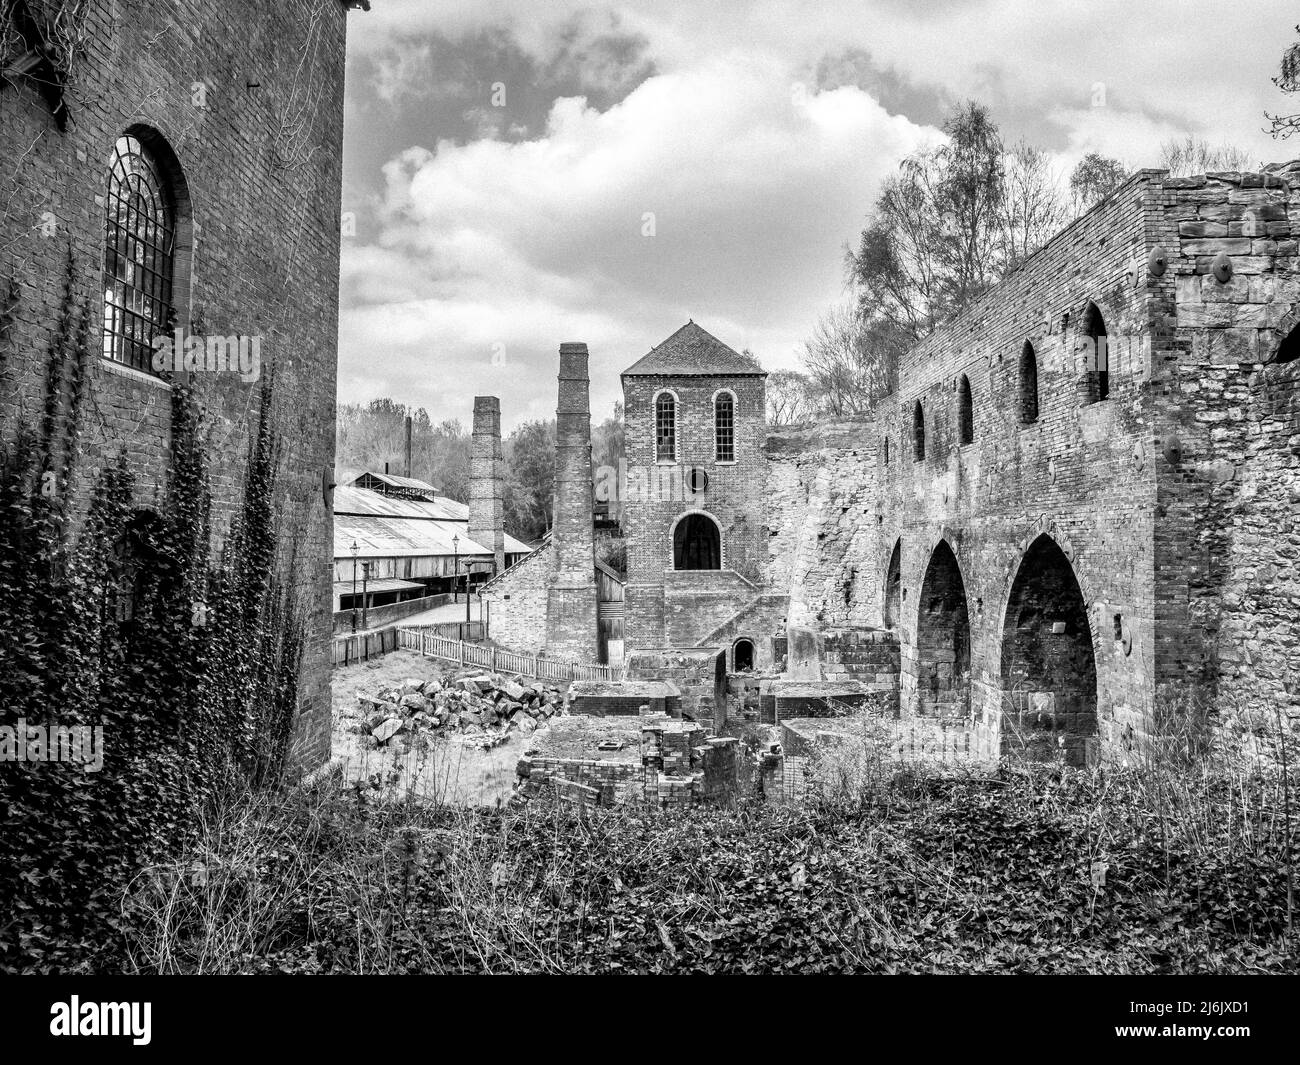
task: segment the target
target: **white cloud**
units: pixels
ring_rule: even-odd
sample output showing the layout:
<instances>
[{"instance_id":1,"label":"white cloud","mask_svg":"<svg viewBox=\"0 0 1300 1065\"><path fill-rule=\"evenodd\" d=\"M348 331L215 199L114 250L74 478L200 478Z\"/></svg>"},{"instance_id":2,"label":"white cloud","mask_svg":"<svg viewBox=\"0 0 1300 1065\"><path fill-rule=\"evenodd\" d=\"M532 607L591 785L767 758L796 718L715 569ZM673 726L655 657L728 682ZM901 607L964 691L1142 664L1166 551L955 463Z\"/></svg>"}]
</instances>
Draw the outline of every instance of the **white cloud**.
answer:
<instances>
[{"instance_id":1,"label":"white cloud","mask_svg":"<svg viewBox=\"0 0 1300 1065\"><path fill-rule=\"evenodd\" d=\"M586 340L593 350L594 404L602 412L618 394L617 373L691 316L735 347L750 347L773 367L791 364L793 350L842 283L841 245L853 239L884 178L907 152L935 134L885 110L855 87L818 94L796 83L782 64L736 52L712 57L696 68L649 78L620 103L601 113L580 99L556 100L543 136L520 142L488 140L409 150L384 168L387 187L378 240L345 249L341 395L344 400L399 393L439 417L465 415L469 394L499 389L507 423L553 409L556 351L561 340ZM654 236L642 235L647 213L654 216ZM382 362L367 352L382 337Z\"/></svg>"}]
</instances>

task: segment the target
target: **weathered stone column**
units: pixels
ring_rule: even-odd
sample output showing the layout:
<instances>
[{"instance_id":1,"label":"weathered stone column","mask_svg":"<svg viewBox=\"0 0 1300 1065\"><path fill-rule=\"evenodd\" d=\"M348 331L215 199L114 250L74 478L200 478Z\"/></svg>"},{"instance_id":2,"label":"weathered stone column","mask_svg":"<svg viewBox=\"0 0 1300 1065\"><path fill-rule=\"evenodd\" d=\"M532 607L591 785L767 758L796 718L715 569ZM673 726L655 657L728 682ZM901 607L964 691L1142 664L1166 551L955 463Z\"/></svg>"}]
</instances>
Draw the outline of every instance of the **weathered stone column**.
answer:
<instances>
[{"instance_id":1,"label":"weathered stone column","mask_svg":"<svg viewBox=\"0 0 1300 1065\"><path fill-rule=\"evenodd\" d=\"M504 566L503 493L503 459L501 435L500 400L493 396L477 396L474 400L473 427L469 493L468 536L494 553L494 573L500 573Z\"/></svg>"},{"instance_id":2,"label":"weathered stone column","mask_svg":"<svg viewBox=\"0 0 1300 1065\"><path fill-rule=\"evenodd\" d=\"M594 551L588 351L585 343L561 344L558 386L554 521L552 535L554 566L547 604L547 652L595 662L598 654L597 600Z\"/></svg>"}]
</instances>

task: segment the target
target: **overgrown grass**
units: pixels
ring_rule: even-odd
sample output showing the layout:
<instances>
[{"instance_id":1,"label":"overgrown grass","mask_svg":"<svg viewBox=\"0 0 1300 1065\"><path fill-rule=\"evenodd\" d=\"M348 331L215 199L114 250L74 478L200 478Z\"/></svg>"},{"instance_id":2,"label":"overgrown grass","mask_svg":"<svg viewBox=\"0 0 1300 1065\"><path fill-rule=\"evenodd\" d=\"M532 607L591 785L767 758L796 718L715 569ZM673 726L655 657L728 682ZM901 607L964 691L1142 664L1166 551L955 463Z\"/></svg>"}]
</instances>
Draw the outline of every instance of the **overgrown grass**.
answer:
<instances>
[{"instance_id":1,"label":"overgrown grass","mask_svg":"<svg viewBox=\"0 0 1300 1065\"><path fill-rule=\"evenodd\" d=\"M381 801L386 782L328 780L317 788L232 801L207 825L202 846L178 862L153 868L135 883L123 914L130 941L121 965L134 971L191 972L1184 972L1296 972L1300 959L1289 922L1284 777L1267 759L1236 765L1228 752L1181 763L1167 751L1148 751L1143 762L1083 772L1047 766L977 772L896 764L840 743L814 760L819 795L802 805L766 806L750 799L724 810L645 814L620 809L586 814L542 805L523 810L460 810L413 796Z\"/></svg>"}]
</instances>

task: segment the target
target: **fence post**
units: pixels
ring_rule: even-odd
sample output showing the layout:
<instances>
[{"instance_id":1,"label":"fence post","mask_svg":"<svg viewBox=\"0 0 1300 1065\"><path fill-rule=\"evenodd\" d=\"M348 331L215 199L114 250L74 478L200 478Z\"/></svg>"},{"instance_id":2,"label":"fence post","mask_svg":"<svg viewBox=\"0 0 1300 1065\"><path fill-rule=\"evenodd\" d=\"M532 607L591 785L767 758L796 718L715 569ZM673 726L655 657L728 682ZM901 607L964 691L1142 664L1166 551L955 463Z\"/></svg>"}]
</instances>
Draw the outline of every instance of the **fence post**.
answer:
<instances>
[{"instance_id":1,"label":"fence post","mask_svg":"<svg viewBox=\"0 0 1300 1065\"><path fill-rule=\"evenodd\" d=\"M466 645L463 640L458 641L459 653L459 662L463 667L466 663Z\"/></svg>"},{"instance_id":2,"label":"fence post","mask_svg":"<svg viewBox=\"0 0 1300 1065\"><path fill-rule=\"evenodd\" d=\"M491 656L490 660L491 664L490 668L492 672L499 672L498 667L497 648L491 648Z\"/></svg>"}]
</instances>

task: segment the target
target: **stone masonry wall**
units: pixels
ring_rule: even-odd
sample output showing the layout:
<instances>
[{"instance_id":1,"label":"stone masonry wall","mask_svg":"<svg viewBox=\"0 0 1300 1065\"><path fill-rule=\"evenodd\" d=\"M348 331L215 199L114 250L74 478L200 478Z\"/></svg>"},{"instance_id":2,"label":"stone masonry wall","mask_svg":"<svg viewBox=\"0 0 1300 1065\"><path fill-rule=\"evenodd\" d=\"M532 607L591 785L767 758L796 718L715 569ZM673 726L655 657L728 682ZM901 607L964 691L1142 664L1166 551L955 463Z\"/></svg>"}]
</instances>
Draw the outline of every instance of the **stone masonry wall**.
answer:
<instances>
[{"instance_id":1,"label":"stone masonry wall","mask_svg":"<svg viewBox=\"0 0 1300 1065\"><path fill-rule=\"evenodd\" d=\"M770 474L767 502L770 523L766 561L769 586L790 589L788 620L791 625L881 625L881 599L872 586L883 565L876 529L881 520L875 457L877 436L873 419L860 417L771 433L765 442Z\"/></svg>"},{"instance_id":2,"label":"stone masonry wall","mask_svg":"<svg viewBox=\"0 0 1300 1065\"><path fill-rule=\"evenodd\" d=\"M179 326L195 334L261 336L262 374L274 372L277 397L292 397L278 414L283 443L284 542L296 548L309 627L294 758L309 766L328 757L330 717L328 695L332 541L322 477L333 468L345 14L340 0L222 0L89 0L84 9L88 51L73 74L68 129L59 131L47 105L25 78L0 88L0 128L5 162L0 183L0 293L16 278L20 301L0 406L6 435L38 412L45 362L71 249L77 297L90 300L92 323L101 322L106 173L116 137L129 130L166 145L177 161L178 235L175 299ZM139 476L136 503L149 507L159 498L169 468L170 386L156 378L97 358L88 385L87 416L74 492L82 509L100 468L124 450ZM215 549L225 536L240 493L259 385L230 374L192 374L208 419Z\"/></svg>"},{"instance_id":3,"label":"stone masonry wall","mask_svg":"<svg viewBox=\"0 0 1300 1065\"><path fill-rule=\"evenodd\" d=\"M1300 598L1300 542L1296 532L1300 510L1300 422L1296 362L1274 365L1282 341L1297 328L1299 295L1300 167L1293 163L1274 174L1225 173L1163 181L1152 241L1167 255L1169 267L1160 285L1161 331L1153 355L1161 367L1162 401L1155 430L1159 457L1157 548L1159 642L1156 661L1162 707L1176 715L1189 699L1230 712L1296 708L1300 678L1295 617Z\"/></svg>"}]
</instances>

